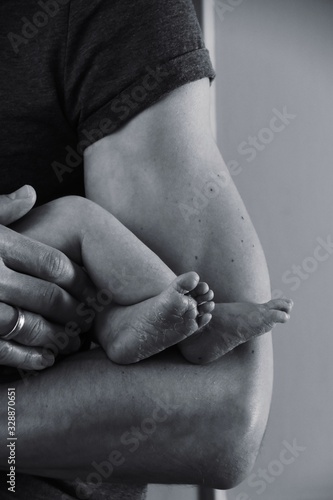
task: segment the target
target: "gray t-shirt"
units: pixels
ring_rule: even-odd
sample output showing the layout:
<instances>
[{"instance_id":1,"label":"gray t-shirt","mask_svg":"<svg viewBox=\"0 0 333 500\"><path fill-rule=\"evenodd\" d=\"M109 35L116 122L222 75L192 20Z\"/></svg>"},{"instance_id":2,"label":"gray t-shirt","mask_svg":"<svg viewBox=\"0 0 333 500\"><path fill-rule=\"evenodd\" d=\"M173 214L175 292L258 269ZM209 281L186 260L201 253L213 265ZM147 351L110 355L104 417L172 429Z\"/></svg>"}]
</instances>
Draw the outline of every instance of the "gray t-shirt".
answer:
<instances>
[{"instance_id":1,"label":"gray t-shirt","mask_svg":"<svg viewBox=\"0 0 333 500\"><path fill-rule=\"evenodd\" d=\"M179 86L206 77L213 79L215 75L201 33L192 3L188 0L2 0L0 4L0 51L1 55L0 110L2 129L0 136L0 163L1 179L0 194L11 192L26 183L35 186L39 204L70 194L84 195L82 153L87 146L118 129L136 115ZM83 495L79 484L24 475L17 475L15 499L20 500L66 500L79 498L123 500L138 500L144 498L145 486L109 484L90 490L91 495ZM0 474L0 499L13 498L13 494L7 490L7 476L5 471Z\"/></svg>"}]
</instances>

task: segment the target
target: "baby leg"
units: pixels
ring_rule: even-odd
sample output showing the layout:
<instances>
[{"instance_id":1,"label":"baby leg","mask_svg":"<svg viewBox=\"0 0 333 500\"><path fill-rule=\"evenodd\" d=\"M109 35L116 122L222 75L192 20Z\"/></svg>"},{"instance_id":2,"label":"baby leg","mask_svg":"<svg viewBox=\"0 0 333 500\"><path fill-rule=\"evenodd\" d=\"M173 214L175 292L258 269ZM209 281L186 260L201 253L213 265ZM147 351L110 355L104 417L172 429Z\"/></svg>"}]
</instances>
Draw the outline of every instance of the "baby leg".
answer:
<instances>
[{"instance_id":1,"label":"baby leg","mask_svg":"<svg viewBox=\"0 0 333 500\"><path fill-rule=\"evenodd\" d=\"M99 319L98 332L110 358L118 362L126 363L135 362L145 358L188 337L210 321L214 305L212 301L213 295L207 284L199 282L199 277L196 273L190 272L176 278L173 272L149 249L112 215L94 203L79 197L68 197L57 200L34 210L18 224L14 228L33 238L63 251L71 258L84 265L91 279L99 289L106 289L111 293L115 303L129 307L105 308Z\"/></svg>"}]
</instances>

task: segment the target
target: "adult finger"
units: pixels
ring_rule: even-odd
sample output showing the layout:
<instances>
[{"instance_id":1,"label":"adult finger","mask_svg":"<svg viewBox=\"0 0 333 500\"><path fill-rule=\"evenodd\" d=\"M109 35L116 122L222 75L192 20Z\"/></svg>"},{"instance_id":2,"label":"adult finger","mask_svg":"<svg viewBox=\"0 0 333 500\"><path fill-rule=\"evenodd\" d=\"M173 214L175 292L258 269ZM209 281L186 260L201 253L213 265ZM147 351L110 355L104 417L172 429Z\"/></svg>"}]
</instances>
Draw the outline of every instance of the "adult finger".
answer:
<instances>
[{"instance_id":1,"label":"adult finger","mask_svg":"<svg viewBox=\"0 0 333 500\"><path fill-rule=\"evenodd\" d=\"M13 341L22 345L34 347L45 347L55 354L71 352L78 350L81 344L79 336L80 330L77 328L64 327L60 325L51 323L41 316L30 312L21 310L4 303L0 303L0 340ZM20 316L24 319L19 323Z\"/></svg>"},{"instance_id":2,"label":"adult finger","mask_svg":"<svg viewBox=\"0 0 333 500\"><path fill-rule=\"evenodd\" d=\"M0 255L6 267L23 274L26 274L57 285L81 301L83 301L89 296L94 296L95 292L95 288L92 283L87 274L81 267L71 261L65 254L58 250L24 236L8 228L2 226L0 229Z\"/></svg>"},{"instance_id":3,"label":"adult finger","mask_svg":"<svg viewBox=\"0 0 333 500\"><path fill-rule=\"evenodd\" d=\"M0 301L13 306L17 306L25 310L41 315L50 322L57 323L64 325L74 322L80 327L81 331L87 331L89 327L86 320L81 313L81 304L66 291L57 285L25 274L18 273L8 268L0 261Z\"/></svg>"},{"instance_id":4,"label":"adult finger","mask_svg":"<svg viewBox=\"0 0 333 500\"><path fill-rule=\"evenodd\" d=\"M34 205L36 201L36 192L31 186L25 185L16 191L10 194L6 195L0 195L0 224L8 225L16 221L22 217L31 210Z\"/></svg>"},{"instance_id":5,"label":"adult finger","mask_svg":"<svg viewBox=\"0 0 333 500\"><path fill-rule=\"evenodd\" d=\"M42 370L53 365L55 359L53 354L49 352L44 348L28 347L17 344L16 343L0 339L0 365L8 366L18 368L24 370Z\"/></svg>"}]
</instances>

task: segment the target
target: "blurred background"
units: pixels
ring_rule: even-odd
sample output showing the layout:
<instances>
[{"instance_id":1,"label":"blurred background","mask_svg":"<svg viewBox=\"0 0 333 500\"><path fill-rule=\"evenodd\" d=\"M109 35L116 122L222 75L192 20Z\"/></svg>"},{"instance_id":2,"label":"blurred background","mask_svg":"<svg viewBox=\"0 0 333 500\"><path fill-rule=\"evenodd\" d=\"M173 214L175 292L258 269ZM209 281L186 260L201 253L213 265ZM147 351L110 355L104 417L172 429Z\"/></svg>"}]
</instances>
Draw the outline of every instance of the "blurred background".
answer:
<instances>
[{"instance_id":1,"label":"blurred background","mask_svg":"<svg viewBox=\"0 0 333 500\"><path fill-rule=\"evenodd\" d=\"M203 23L208 46L215 61L217 76L215 87L216 132L217 142L254 223L265 251L270 271L273 295L291 297L296 304L288 327L278 327L274 330L275 380L271 413L261 452L250 478L236 488L227 492L227 500L333 500L333 333L331 313L333 309L333 66L333 2L327 0L204 0L196 5L204 16ZM224 493L198 492L195 487L150 486L148 500L192 500L202 498L222 500Z\"/></svg>"}]
</instances>

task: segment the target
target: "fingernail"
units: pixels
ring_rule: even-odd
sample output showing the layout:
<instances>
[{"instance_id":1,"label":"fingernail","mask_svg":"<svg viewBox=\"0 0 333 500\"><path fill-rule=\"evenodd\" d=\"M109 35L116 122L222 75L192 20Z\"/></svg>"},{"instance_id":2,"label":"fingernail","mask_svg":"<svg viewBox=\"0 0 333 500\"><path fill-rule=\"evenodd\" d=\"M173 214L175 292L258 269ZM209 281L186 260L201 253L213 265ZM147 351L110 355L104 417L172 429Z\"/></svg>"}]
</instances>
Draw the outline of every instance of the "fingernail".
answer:
<instances>
[{"instance_id":1,"label":"fingernail","mask_svg":"<svg viewBox=\"0 0 333 500\"><path fill-rule=\"evenodd\" d=\"M34 191L32 187L28 185L25 185L14 192L8 195L8 197L14 200L15 199L25 199L30 198L34 196Z\"/></svg>"},{"instance_id":2,"label":"fingernail","mask_svg":"<svg viewBox=\"0 0 333 500\"><path fill-rule=\"evenodd\" d=\"M48 352L44 352L42 356L42 365L46 367L49 367L53 365L55 361L55 358L52 352L50 351Z\"/></svg>"}]
</instances>

